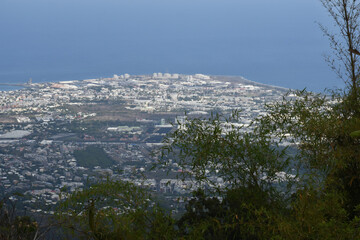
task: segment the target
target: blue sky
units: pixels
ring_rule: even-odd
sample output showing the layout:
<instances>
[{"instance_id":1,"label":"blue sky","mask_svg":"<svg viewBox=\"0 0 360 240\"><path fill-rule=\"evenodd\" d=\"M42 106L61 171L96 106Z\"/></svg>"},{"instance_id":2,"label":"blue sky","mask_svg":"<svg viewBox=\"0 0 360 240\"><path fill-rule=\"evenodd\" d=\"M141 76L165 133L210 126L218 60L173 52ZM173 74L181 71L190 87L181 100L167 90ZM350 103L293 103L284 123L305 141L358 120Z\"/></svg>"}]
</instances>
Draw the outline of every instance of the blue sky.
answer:
<instances>
[{"instance_id":1,"label":"blue sky","mask_svg":"<svg viewBox=\"0 0 360 240\"><path fill-rule=\"evenodd\" d=\"M116 73L144 74L155 72L200 73L222 75L241 75L251 80L285 87L309 89L319 91L325 88L343 85L330 70L321 55L330 51L327 39L322 34L315 21L331 26L333 25L318 0L133 0L1 0L0 5L0 53L0 81L25 81L30 76L36 81L47 81L106 76Z\"/></svg>"}]
</instances>

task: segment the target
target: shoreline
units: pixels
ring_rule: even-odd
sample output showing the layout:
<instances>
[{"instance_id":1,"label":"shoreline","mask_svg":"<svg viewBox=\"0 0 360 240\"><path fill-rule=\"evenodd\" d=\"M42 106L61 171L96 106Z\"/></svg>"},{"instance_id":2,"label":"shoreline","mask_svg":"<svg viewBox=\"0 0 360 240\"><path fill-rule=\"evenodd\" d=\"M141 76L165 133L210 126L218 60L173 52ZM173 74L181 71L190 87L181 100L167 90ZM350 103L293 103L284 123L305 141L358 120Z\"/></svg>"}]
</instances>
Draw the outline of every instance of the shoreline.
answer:
<instances>
[{"instance_id":1,"label":"shoreline","mask_svg":"<svg viewBox=\"0 0 360 240\"><path fill-rule=\"evenodd\" d=\"M210 77L215 80L230 81L242 82L243 83L252 85L278 89L279 90L287 91L292 89L288 88L262 83L250 80L242 76L238 75L211 75L203 74ZM79 81L83 81L91 79L95 79L99 80L102 79L107 80L112 78L117 75L113 75L113 77L88 78L86 78L79 80L57 80L49 81L33 82L33 84L44 84L59 83L64 82ZM29 87L30 86L13 86L9 85L0 85L0 92L4 92L15 91L25 89ZM152 74L139 74L135 75L131 75L131 76L138 77L152 76ZM181 76L193 76L196 74L178 74Z\"/></svg>"}]
</instances>

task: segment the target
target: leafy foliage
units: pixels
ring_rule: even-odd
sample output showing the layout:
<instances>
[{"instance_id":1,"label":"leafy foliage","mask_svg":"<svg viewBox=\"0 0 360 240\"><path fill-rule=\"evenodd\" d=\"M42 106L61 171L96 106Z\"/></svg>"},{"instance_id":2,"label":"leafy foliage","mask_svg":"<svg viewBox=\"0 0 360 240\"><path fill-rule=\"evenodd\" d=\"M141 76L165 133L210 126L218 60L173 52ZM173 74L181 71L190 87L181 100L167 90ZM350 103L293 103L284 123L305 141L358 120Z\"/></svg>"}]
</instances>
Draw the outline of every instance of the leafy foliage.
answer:
<instances>
[{"instance_id":1,"label":"leafy foliage","mask_svg":"<svg viewBox=\"0 0 360 240\"><path fill-rule=\"evenodd\" d=\"M61 203L57 212L57 218L64 228L79 237L86 239L140 239L149 238L164 239L171 238L175 232L172 218L162 210L156 206L152 206L149 193L145 190L137 187L130 183L119 181L111 181L107 181L98 183L93 185L89 188L82 191L78 191L70 195Z\"/></svg>"},{"instance_id":2,"label":"leafy foliage","mask_svg":"<svg viewBox=\"0 0 360 240\"><path fill-rule=\"evenodd\" d=\"M16 202L12 201L7 198L3 198L0 202L0 239L16 240L37 239L38 228L38 224L33 219L26 215L20 215L16 210Z\"/></svg>"},{"instance_id":3,"label":"leafy foliage","mask_svg":"<svg viewBox=\"0 0 360 240\"><path fill-rule=\"evenodd\" d=\"M195 238L214 239L267 239L272 237L271 231L277 231L276 220L277 216L285 213L289 214L290 194L297 181L295 165L291 161L293 155L287 147L281 146L282 140L273 136L277 131L262 118L256 119L249 127L241 124L240 112L235 111L228 117L216 114L207 119L189 119L174 132L165 139L166 144L162 149L162 157L159 161L158 166L166 167L169 162L169 157L174 158L179 167L183 169L182 178L191 178L198 187L193 199L188 202L185 213L178 223L183 235L191 239Z\"/></svg>"},{"instance_id":4,"label":"leafy foliage","mask_svg":"<svg viewBox=\"0 0 360 240\"><path fill-rule=\"evenodd\" d=\"M182 175L183 178L187 177L193 178L196 183L208 186L220 192L229 189L241 187L251 187L265 191L275 191L274 182L284 181L280 179L277 173L284 171L290 172L290 163L287 154L287 148L280 148L278 142L274 141L268 133L256 127L254 131L245 128L241 123L241 119L237 110L232 115L228 117L224 117L218 114L214 115L207 119L199 119L201 118L190 119L164 140L167 145L162 148L162 158L159 160L158 165L167 167L169 156L173 155L176 159L176 163L185 170ZM217 182L219 179L226 184L220 186ZM285 178L289 177L291 175L286 175Z\"/></svg>"}]
</instances>

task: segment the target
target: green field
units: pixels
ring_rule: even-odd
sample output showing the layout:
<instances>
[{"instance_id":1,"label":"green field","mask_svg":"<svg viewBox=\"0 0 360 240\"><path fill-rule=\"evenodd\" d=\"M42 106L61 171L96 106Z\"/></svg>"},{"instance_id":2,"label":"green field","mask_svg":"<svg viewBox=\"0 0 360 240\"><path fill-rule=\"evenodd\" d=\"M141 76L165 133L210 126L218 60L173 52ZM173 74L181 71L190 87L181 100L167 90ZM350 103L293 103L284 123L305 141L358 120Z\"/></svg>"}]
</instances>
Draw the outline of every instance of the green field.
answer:
<instances>
[{"instance_id":1,"label":"green field","mask_svg":"<svg viewBox=\"0 0 360 240\"><path fill-rule=\"evenodd\" d=\"M102 148L90 146L83 150L78 150L74 151L74 155L77 161L77 165L88 168L92 168L96 166L100 166L102 168L107 168L112 166L117 163L116 162L110 158L108 156Z\"/></svg>"}]
</instances>

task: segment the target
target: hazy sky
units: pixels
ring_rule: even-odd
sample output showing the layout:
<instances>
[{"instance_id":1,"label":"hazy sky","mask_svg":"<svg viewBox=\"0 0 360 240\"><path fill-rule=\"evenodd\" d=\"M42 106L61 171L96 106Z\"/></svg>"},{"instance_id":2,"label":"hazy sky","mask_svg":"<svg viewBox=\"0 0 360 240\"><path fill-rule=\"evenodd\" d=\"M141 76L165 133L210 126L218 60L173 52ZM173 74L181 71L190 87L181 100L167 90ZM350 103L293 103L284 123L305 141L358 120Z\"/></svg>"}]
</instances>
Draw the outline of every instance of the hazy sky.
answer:
<instances>
[{"instance_id":1,"label":"hazy sky","mask_svg":"<svg viewBox=\"0 0 360 240\"><path fill-rule=\"evenodd\" d=\"M143 74L155 72L188 73L200 73L222 75L241 75L251 80L285 87L310 89L319 91L327 87L342 86L342 82L329 70L321 55L329 51L328 42L317 26L316 21L331 27L332 23L318 0L313 0L86 0L0 0L0 81L26 81L30 76L36 81L47 81L106 76L117 73Z\"/></svg>"}]
</instances>

